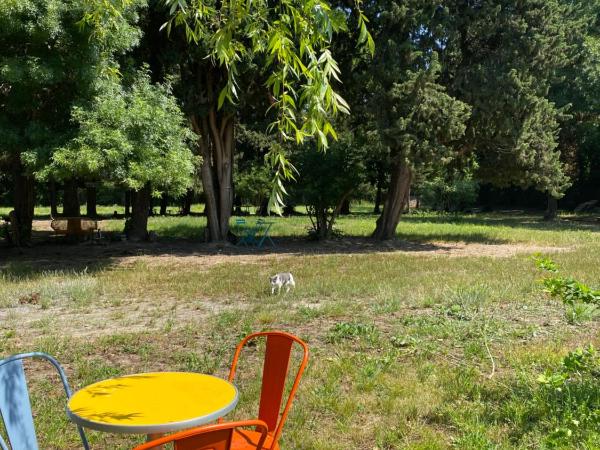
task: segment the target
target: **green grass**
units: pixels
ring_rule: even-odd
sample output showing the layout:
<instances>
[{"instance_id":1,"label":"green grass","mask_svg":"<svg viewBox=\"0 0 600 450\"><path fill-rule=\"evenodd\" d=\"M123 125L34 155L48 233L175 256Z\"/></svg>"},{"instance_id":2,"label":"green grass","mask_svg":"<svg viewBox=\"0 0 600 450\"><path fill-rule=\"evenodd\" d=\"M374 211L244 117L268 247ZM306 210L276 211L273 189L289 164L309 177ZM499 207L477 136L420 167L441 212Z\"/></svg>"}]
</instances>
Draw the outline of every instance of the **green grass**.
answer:
<instances>
[{"instance_id":1,"label":"green grass","mask_svg":"<svg viewBox=\"0 0 600 450\"><path fill-rule=\"evenodd\" d=\"M115 375L154 370L189 370L225 376L237 340L251 331L278 328L295 333L308 341L312 357L283 434L283 449L456 449L597 448L600 438L598 423L584 423L585 431L552 443L549 438L566 415L555 415L560 405L548 403L536 378L548 368L557 368L563 355L578 346L600 342L597 316L590 317L582 324L571 324L562 304L544 296L530 255L542 248L561 247L552 257L564 273L598 287L600 277L598 227L567 221L549 224L529 215L458 215L414 214L402 219L398 237L412 242L407 251L389 251L381 247L366 247L353 241L323 244L323 253L302 252L303 245L314 251L318 244L296 243L293 252L223 255L212 252L169 254L169 244L176 238L187 238L190 250L202 250L199 237L204 218L153 217L149 225L165 243L165 255L158 258L119 252L119 242L105 247L112 254L101 264L88 267L87 246L47 247L43 257L29 253L0 264L0 355L29 350L49 351L62 361L75 388ZM65 417L59 389L40 370L32 370L35 417L42 448L78 448L77 436ZM242 368L242 400L231 417L248 418L256 415L259 388L257 355L250 351ZM346 237L370 235L376 218L366 208L340 220L339 228ZM275 218L274 234L283 248L287 237L305 237L308 218ZM297 289L279 297L269 295L267 276L288 269L297 279ZM141 438L90 432L93 448L129 448ZM121 229L122 221L104 221L106 229ZM452 248L465 242L469 252L452 254ZM20 303L39 292L37 304ZM433 251L446 244L450 249L441 253ZM70 269L55 269L63 261ZM492 257L496 251L505 257Z\"/></svg>"}]
</instances>

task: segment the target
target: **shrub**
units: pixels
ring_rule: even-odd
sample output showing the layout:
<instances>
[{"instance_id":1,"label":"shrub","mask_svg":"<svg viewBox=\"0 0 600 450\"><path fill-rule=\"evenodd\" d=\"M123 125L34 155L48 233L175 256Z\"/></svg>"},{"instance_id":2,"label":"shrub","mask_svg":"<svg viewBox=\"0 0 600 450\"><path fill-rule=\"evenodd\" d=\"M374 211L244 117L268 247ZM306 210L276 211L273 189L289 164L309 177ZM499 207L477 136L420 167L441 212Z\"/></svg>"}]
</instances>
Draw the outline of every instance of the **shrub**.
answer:
<instances>
[{"instance_id":1,"label":"shrub","mask_svg":"<svg viewBox=\"0 0 600 450\"><path fill-rule=\"evenodd\" d=\"M259 206L263 200L268 198L271 190L271 174L269 168L263 165L253 165L244 170L239 170L235 177L235 182L236 194L240 196L242 200L242 204L255 206Z\"/></svg>"},{"instance_id":2,"label":"shrub","mask_svg":"<svg viewBox=\"0 0 600 450\"><path fill-rule=\"evenodd\" d=\"M423 181L419 190L423 206L440 211L456 212L465 210L474 206L476 202L479 188L478 183L469 175L456 175L448 180L442 176L438 176L430 180Z\"/></svg>"},{"instance_id":3,"label":"shrub","mask_svg":"<svg viewBox=\"0 0 600 450\"><path fill-rule=\"evenodd\" d=\"M331 237L333 233L333 227L344 202L357 193L357 190L362 188L365 178L364 162L365 158L365 148L355 145L352 141L350 132L324 152L319 152L308 146L300 147L298 155L294 158L297 162L299 171L298 182L295 187L295 199L298 204L305 203L312 225L311 236L318 239Z\"/></svg>"}]
</instances>

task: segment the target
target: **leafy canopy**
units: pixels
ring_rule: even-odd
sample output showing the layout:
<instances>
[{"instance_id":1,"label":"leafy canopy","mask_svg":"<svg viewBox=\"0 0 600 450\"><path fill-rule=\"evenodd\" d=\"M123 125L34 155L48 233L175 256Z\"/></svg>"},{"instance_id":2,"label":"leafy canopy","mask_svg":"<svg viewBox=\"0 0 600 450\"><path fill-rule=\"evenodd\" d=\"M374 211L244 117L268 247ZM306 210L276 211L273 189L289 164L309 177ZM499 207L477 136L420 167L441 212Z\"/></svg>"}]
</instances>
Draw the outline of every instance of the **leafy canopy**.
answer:
<instances>
[{"instance_id":1,"label":"leafy canopy","mask_svg":"<svg viewBox=\"0 0 600 450\"><path fill-rule=\"evenodd\" d=\"M329 49L333 34L347 29L345 12L339 9L332 9L327 2L319 0L283 0L274 4L266 0L235 0L230 2L193 0L164 0L170 8L171 18L165 25L169 32L173 24L183 26L188 40L195 43L214 65L227 69L227 79L218 96L218 105L220 109L226 99L234 105L238 94L237 78L242 65L260 57L263 72L270 74L265 82L272 96L272 108L277 109L277 116L270 126L277 129L285 139L295 138L298 143L308 136L317 136L321 147L327 147L327 138L336 136L329 118L329 113L349 112L348 103L332 88L332 79L339 81L339 68ZM373 42L366 28L364 17L360 14L361 42L365 42L373 52Z\"/></svg>"},{"instance_id":2,"label":"leafy canopy","mask_svg":"<svg viewBox=\"0 0 600 450\"><path fill-rule=\"evenodd\" d=\"M171 19L164 25L169 32L173 25L183 27L188 41L195 43L203 55L210 60L213 66L225 71L225 84L221 86L216 105L220 110L226 102L235 108L239 95L238 76L250 66L256 67L256 76L266 78L264 84L268 92L273 118L268 128L270 132L277 131L283 140L295 140L298 144L308 137L315 137L319 148L326 149L330 138L338 139L330 118L339 112L349 113L349 104L334 90L332 82L340 80L340 70L329 49L334 33L345 31L348 11L333 8L324 0L282 0L275 3L264 0L234 0L227 2L216 0L164 0L170 8ZM293 178L295 170L286 157L282 146L273 146L269 160L275 171L270 205L275 211L280 212L285 191L281 180ZM360 32L358 43L367 46L372 53L375 47L366 26L366 19L360 11L360 4L357 0L356 7Z\"/></svg>"},{"instance_id":3,"label":"leafy canopy","mask_svg":"<svg viewBox=\"0 0 600 450\"><path fill-rule=\"evenodd\" d=\"M52 173L56 178L68 177L74 174L81 177L108 180L138 191L149 183L155 191L164 191L177 195L183 194L190 184L196 161L189 147L195 136L188 127L186 119L171 93L169 85L151 84L147 72L139 72L130 88L125 88L119 83L108 83L102 93L95 97L90 107L73 109L73 119L80 127L76 137L54 153L51 164L46 167L44 174Z\"/></svg>"},{"instance_id":4,"label":"leafy canopy","mask_svg":"<svg viewBox=\"0 0 600 450\"><path fill-rule=\"evenodd\" d=\"M119 22L119 26L111 35L111 39L102 45L90 40L89 30L81 28L78 23L86 8L84 0L3 0L0 4L0 136L0 154L7 156L21 154L32 170L44 163L53 148L69 139L73 129L70 119L71 106L90 97L96 87L96 82L106 63L106 56L129 49L137 39L138 33L124 18Z\"/></svg>"}]
</instances>

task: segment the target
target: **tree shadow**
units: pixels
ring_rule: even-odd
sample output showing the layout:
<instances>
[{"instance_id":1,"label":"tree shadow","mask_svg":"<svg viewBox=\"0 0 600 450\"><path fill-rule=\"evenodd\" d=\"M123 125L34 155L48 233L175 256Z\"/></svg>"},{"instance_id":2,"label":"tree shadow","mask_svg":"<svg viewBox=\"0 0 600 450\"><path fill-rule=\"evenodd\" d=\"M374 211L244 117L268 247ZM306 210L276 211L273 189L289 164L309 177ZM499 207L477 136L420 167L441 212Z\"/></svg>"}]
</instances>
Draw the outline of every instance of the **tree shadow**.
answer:
<instances>
[{"instance_id":1,"label":"tree shadow","mask_svg":"<svg viewBox=\"0 0 600 450\"><path fill-rule=\"evenodd\" d=\"M445 229L414 230L401 224L457 224L506 227L527 229L569 231L599 231L599 225L562 220L552 223L545 222L537 216L522 214L508 215L493 214L462 216L446 215L407 215L403 217L399 227L398 239L384 242L373 240L366 236L344 235L340 238L324 241L311 241L308 237L293 235L273 235L276 247L266 245L260 249L253 246L236 246L232 244L212 244L202 242L203 227L189 222L176 223L160 230L157 242L134 243L130 242L94 242L70 243L62 236L56 236L50 231L36 231L35 245L30 248L16 248L0 247L0 280L29 280L52 272L69 273L91 273L101 271L122 263L124 259L137 256L162 256L267 255L335 255L401 252L417 254L449 253L465 244L475 244L489 245L491 249L484 254L494 253L494 245L512 244L510 242L473 229L443 231Z\"/></svg>"},{"instance_id":2,"label":"tree shadow","mask_svg":"<svg viewBox=\"0 0 600 450\"><path fill-rule=\"evenodd\" d=\"M492 213L483 215L454 215L450 214L430 215L406 215L402 217L401 222L420 224L430 223L437 224L442 224L490 226L501 226L515 228L530 229L544 231L580 231L584 230L597 232L600 231L600 222L595 220L573 219L558 219L554 221L546 221L538 214L497 214Z\"/></svg>"},{"instance_id":3,"label":"tree shadow","mask_svg":"<svg viewBox=\"0 0 600 450\"><path fill-rule=\"evenodd\" d=\"M6 258L0 259L0 279L15 281L33 280L53 273L89 274L105 270L118 265L126 258L141 256L170 256L175 257L198 256L255 256L270 255L293 256L361 254L403 252L417 254L447 253L455 249L456 245L451 244L411 241L399 239L383 242L364 237L346 236L342 238L324 241L312 241L307 238L289 237L273 237L277 246L266 246L259 248L252 246L236 246L232 244L215 244L183 239L163 239L150 243L117 242L94 244L88 242L75 245L58 245L54 243L42 243L30 248L8 249L5 253ZM486 242L490 244L498 244L502 241L491 242L480 236L472 238L473 242Z\"/></svg>"}]
</instances>

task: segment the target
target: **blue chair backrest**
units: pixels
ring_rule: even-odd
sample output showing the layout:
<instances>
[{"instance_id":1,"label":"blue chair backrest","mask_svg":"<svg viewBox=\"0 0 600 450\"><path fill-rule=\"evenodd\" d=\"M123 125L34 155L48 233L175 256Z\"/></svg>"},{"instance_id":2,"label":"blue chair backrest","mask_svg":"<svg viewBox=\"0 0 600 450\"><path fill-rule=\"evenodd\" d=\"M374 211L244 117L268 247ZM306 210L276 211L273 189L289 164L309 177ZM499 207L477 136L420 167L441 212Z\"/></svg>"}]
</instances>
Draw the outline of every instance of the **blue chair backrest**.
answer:
<instances>
[{"instance_id":1,"label":"blue chair backrest","mask_svg":"<svg viewBox=\"0 0 600 450\"><path fill-rule=\"evenodd\" d=\"M6 431L13 450L29 449L34 450L38 450L37 440L34 427L28 391L22 360L16 359L8 362L0 366L0 410Z\"/></svg>"},{"instance_id":2,"label":"blue chair backrest","mask_svg":"<svg viewBox=\"0 0 600 450\"><path fill-rule=\"evenodd\" d=\"M35 352L15 355L0 361L0 413L12 450L38 450L38 447L28 390L23 363L23 359L33 357L45 359L51 363L57 370L66 393L67 399L72 395L64 372L58 362L47 354ZM89 449L86 437L82 429L77 427L85 450ZM8 447L0 435L0 449L8 450Z\"/></svg>"}]
</instances>

